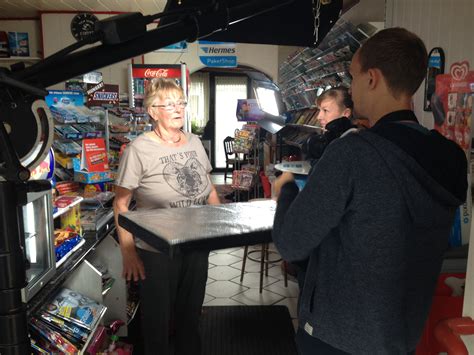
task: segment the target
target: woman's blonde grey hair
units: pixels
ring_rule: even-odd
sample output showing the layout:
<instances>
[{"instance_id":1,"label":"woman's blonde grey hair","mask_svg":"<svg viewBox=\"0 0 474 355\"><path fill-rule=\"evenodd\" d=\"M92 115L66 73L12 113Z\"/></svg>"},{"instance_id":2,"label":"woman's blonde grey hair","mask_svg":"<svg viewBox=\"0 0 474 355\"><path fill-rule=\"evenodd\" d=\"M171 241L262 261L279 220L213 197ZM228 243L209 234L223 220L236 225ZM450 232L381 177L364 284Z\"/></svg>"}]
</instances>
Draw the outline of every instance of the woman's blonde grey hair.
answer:
<instances>
[{"instance_id":1,"label":"woman's blonde grey hair","mask_svg":"<svg viewBox=\"0 0 474 355\"><path fill-rule=\"evenodd\" d=\"M154 78L149 84L146 88L145 92L144 105L147 110L152 104L156 96L162 99L168 96L174 96L184 99L184 92L182 88L177 83L175 79L161 78Z\"/></svg>"}]
</instances>

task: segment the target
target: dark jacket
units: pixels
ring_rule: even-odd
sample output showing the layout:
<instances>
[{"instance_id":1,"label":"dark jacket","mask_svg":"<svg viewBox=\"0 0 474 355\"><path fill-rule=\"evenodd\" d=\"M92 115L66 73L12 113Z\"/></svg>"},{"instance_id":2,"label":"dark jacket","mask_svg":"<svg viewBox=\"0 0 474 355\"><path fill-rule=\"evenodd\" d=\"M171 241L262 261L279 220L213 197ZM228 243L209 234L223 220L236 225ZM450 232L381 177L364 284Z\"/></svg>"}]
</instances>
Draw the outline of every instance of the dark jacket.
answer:
<instances>
[{"instance_id":1,"label":"dark jacket","mask_svg":"<svg viewBox=\"0 0 474 355\"><path fill-rule=\"evenodd\" d=\"M330 122L325 127L326 131L322 134L315 134L310 136L303 145L302 150L303 154L305 155L306 159L310 160L310 161L313 166L322 155L327 146L335 139L340 137L344 133L348 130L355 127L347 117L341 117Z\"/></svg>"},{"instance_id":2,"label":"dark jacket","mask_svg":"<svg viewBox=\"0 0 474 355\"><path fill-rule=\"evenodd\" d=\"M287 183L282 188L275 217L273 239L283 258L290 261L310 258L299 306L299 325L311 335L341 350L355 354L404 354L415 349L427 317L444 253L448 245L448 237L457 207L463 202L463 198L434 178L405 150L387 138L370 130L350 134L331 143L317 164L301 194L294 183ZM467 167L465 155L456 144L435 133L402 125L406 132L415 131L422 142L433 151L443 150L444 154L438 157L439 162ZM467 187L465 167L453 178L460 186Z\"/></svg>"}]
</instances>

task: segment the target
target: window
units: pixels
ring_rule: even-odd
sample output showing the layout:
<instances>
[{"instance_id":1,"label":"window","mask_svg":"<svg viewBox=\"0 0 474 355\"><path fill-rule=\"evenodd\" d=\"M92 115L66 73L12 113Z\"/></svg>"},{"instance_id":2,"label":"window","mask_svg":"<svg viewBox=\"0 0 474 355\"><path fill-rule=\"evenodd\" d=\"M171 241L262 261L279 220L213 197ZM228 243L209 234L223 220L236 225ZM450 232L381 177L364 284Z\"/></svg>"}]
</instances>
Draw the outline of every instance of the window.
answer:
<instances>
[{"instance_id":1,"label":"window","mask_svg":"<svg viewBox=\"0 0 474 355\"><path fill-rule=\"evenodd\" d=\"M216 76L215 80L216 86L216 90L215 103L216 101L215 112L216 121L215 130L215 150L214 154L215 158L215 167L220 168L225 167L225 155L223 143L224 139L228 136L234 137L235 129L240 129L244 123L237 121L236 113L237 103L237 99L247 99L247 77L241 76L233 76L225 77Z\"/></svg>"},{"instance_id":2,"label":"window","mask_svg":"<svg viewBox=\"0 0 474 355\"><path fill-rule=\"evenodd\" d=\"M200 129L204 128L209 118L209 97L208 99L209 91L209 73L193 73L190 80L191 82L190 89L188 97L188 102L190 119L192 127L195 127Z\"/></svg>"},{"instance_id":3,"label":"window","mask_svg":"<svg viewBox=\"0 0 474 355\"><path fill-rule=\"evenodd\" d=\"M261 109L266 112L277 117L279 113L276 94L275 90L264 87L256 87L256 95Z\"/></svg>"}]
</instances>

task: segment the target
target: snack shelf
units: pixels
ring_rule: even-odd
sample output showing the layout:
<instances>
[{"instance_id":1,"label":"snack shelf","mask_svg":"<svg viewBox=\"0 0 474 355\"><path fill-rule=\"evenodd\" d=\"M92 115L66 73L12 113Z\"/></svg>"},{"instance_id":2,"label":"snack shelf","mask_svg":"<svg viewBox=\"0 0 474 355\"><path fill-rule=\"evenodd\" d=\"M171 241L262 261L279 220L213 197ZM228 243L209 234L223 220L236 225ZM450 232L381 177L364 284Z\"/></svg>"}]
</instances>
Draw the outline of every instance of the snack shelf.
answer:
<instances>
[{"instance_id":1,"label":"snack shelf","mask_svg":"<svg viewBox=\"0 0 474 355\"><path fill-rule=\"evenodd\" d=\"M58 208L57 213L56 211L53 215L53 219L54 219L60 216L69 211L73 207L80 203L83 199L83 197L77 196L75 200L70 204L67 206L63 208Z\"/></svg>"},{"instance_id":2,"label":"snack shelf","mask_svg":"<svg viewBox=\"0 0 474 355\"><path fill-rule=\"evenodd\" d=\"M34 57L26 56L25 57L21 56L11 56L9 57L2 57L0 58L0 62L4 62L21 61L39 61L43 58L38 57Z\"/></svg>"},{"instance_id":3,"label":"snack shelf","mask_svg":"<svg viewBox=\"0 0 474 355\"><path fill-rule=\"evenodd\" d=\"M85 243L85 239L83 237L80 242L72 249L67 253L58 261L56 263L56 268L57 268L63 264L69 257L82 247Z\"/></svg>"}]
</instances>

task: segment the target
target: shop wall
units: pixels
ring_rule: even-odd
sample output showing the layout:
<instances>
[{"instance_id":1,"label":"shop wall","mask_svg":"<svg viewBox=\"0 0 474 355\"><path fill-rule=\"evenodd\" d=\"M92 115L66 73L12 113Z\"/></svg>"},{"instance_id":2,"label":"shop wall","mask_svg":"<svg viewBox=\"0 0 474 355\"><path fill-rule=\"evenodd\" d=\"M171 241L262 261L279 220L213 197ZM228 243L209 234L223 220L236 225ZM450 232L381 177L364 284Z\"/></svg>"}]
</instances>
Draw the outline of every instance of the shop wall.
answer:
<instances>
[{"instance_id":1,"label":"shop wall","mask_svg":"<svg viewBox=\"0 0 474 355\"><path fill-rule=\"evenodd\" d=\"M7 32L27 32L29 40L29 49L31 57L41 57L42 55L41 50L40 23L39 19L28 19L24 20L20 19L12 19L8 20L0 20L0 30Z\"/></svg>"},{"instance_id":2,"label":"shop wall","mask_svg":"<svg viewBox=\"0 0 474 355\"><path fill-rule=\"evenodd\" d=\"M236 46L238 64L248 66L258 70L266 74L276 81L278 76L278 46L274 45L268 45L246 44L238 43ZM183 53L171 53L159 51L149 53L145 55L145 64L152 64L172 63L176 64L182 62L186 63L191 73L205 67L199 60L199 55L204 54L199 50L199 46L196 42L188 44L188 49Z\"/></svg>"},{"instance_id":3,"label":"shop wall","mask_svg":"<svg viewBox=\"0 0 474 355\"><path fill-rule=\"evenodd\" d=\"M447 72L454 62L468 60L472 70L474 66L474 42L472 38L474 31L474 0L387 0L386 27L404 27L418 34L424 41L429 52L434 47L442 47L446 56L446 63L445 67ZM415 112L425 126L432 129L434 124L432 113L423 111L423 104L424 82L415 96Z\"/></svg>"},{"instance_id":4,"label":"shop wall","mask_svg":"<svg viewBox=\"0 0 474 355\"><path fill-rule=\"evenodd\" d=\"M43 13L41 16L41 23L43 43L45 57L50 55L60 50L76 41L72 35L70 29L71 21L75 15L74 13ZM126 92L128 87L127 72L127 65L133 61L131 60L126 60L104 68L98 69L98 71L102 72L103 78L106 83L118 84L120 92ZM64 84L57 84L49 88L51 89L64 89ZM95 14L99 19L103 19L109 16L108 14ZM136 61L140 61L141 57L136 59Z\"/></svg>"},{"instance_id":5,"label":"shop wall","mask_svg":"<svg viewBox=\"0 0 474 355\"><path fill-rule=\"evenodd\" d=\"M49 55L61 49L75 41L70 32L70 23L75 14L73 13L46 13L41 16L44 49L45 55ZM278 74L278 46L270 45L237 44L238 63L242 65L246 65L261 71L268 75L276 82ZM185 53L152 52L134 59L135 64L173 64L183 62L187 64L190 72L197 71L203 67L199 60L198 51L198 45L192 42ZM106 82L118 84L121 92L126 92L128 83L127 74L127 67L132 61L128 60L100 69ZM105 14L95 14L100 19L104 18L111 15ZM55 88L62 88L63 85L56 85Z\"/></svg>"},{"instance_id":6,"label":"shop wall","mask_svg":"<svg viewBox=\"0 0 474 355\"><path fill-rule=\"evenodd\" d=\"M341 16L346 20L357 26L362 23L378 22L382 21L383 22L385 18L385 0L358 0L355 6L354 6Z\"/></svg>"}]
</instances>

